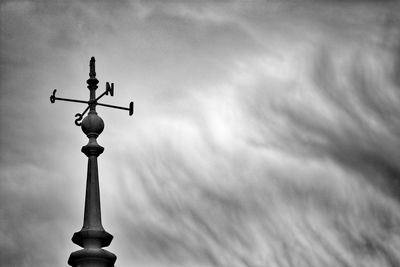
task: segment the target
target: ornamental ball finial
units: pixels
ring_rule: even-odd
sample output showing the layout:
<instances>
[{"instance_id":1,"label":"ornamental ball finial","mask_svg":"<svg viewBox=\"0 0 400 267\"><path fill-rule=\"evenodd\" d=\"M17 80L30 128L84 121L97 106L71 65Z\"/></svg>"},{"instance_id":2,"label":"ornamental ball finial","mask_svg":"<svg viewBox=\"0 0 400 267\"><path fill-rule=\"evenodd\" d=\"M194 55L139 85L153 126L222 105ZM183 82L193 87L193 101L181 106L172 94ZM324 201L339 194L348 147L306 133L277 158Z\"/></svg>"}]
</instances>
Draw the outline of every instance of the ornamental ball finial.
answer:
<instances>
[{"instance_id":1,"label":"ornamental ball finial","mask_svg":"<svg viewBox=\"0 0 400 267\"><path fill-rule=\"evenodd\" d=\"M81 126L82 131L89 137L92 136L96 137L100 135L102 132L104 128L104 123L101 117L96 114L92 113L89 113L83 120Z\"/></svg>"}]
</instances>

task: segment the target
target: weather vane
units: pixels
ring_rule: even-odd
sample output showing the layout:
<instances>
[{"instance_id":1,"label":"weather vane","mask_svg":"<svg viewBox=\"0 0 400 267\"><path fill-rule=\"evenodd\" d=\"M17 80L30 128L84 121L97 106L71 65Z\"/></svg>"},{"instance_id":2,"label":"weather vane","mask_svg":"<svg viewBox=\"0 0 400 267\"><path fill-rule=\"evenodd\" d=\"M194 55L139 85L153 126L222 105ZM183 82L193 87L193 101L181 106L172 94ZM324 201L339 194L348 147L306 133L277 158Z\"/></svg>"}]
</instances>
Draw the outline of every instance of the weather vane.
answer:
<instances>
[{"instance_id":1,"label":"weather vane","mask_svg":"<svg viewBox=\"0 0 400 267\"><path fill-rule=\"evenodd\" d=\"M89 101L61 98L55 97L56 89L50 97L51 104L57 101L55 100L83 103L88 105L82 113L77 113L75 123L77 126L81 126L82 131L85 133L89 140L88 144L82 147L81 151L88 157L88 164L83 226L81 230L73 234L72 241L84 249L72 252L68 260L68 264L74 267L113 267L117 257L112 253L102 248L109 246L114 237L103 229L101 219L100 196L97 157L104 152L104 148L97 143L97 138L102 132L104 128L104 121L97 115L96 108L97 105L125 110L129 110L129 115L133 115L133 102L130 102L129 108L110 105L97 102L104 96L109 94L113 97L114 91L113 83L106 83L106 91L96 98L96 90L99 82L96 77L95 66L95 59L93 56L90 61L90 69L89 78L87 82L90 93ZM82 117L89 111L85 118Z\"/></svg>"},{"instance_id":2,"label":"weather vane","mask_svg":"<svg viewBox=\"0 0 400 267\"><path fill-rule=\"evenodd\" d=\"M101 95L96 98L95 94L95 90L97 89L97 85L98 81L96 78L95 65L95 59L93 56L90 61L90 72L89 74L90 78L88 81L88 89L91 85L95 89L90 91L90 97L89 101L80 100L64 98L56 97L56 89L53 90L53 94L49 97L52 104L57 100L71 102L79 103L88 104L87 108L81 113L74 114L76 118L75 123L77 126L81 126L81 121L86 112L91 108L95 108L96 105L125 110L129 110L129 115L132 116L134 111L134 106L133 102L130 102L129 107L123 107L112 105L97 102L105 95L114 96L114 83L106 82L106 90ZM92 80L97 82L90 84L89 81Z\"/></svg>"}]
</instances>

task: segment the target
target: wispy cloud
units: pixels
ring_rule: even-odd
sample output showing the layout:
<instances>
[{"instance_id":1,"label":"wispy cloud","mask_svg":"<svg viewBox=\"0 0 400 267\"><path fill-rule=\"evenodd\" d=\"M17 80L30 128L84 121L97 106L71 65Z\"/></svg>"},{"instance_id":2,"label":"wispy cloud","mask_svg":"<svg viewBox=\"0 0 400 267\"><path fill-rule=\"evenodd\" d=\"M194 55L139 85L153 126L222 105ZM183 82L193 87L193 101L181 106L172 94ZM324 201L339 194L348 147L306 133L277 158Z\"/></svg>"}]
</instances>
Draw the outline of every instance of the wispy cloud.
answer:
<instances>
[{"instance_id":1,"label":"wispy cloud","mask_svg":"<svg viewBox=\"0 0 400 267\"><path fill-rule=\"evenodd\" d=\"M78 150L86 141L78 129L73 128L73 115L81 110L79 106L47 103L52 88L58 88L62 95L86 98L87 59L96 55L100 87L108 80L116 83L116 99L106 99L112 103L125 103L127 98L135 99L136 111L134 119L98 108L107 126L99 141L107 149L99 160L104 227L116 237L109 249L118 255L117 266L142 265L147 266L396 266L400 264L398 163L398 150L399 59L398 4L390 1L378 5L370 1L355 1L332 5L331 1L242 2L238 1L166 3L159 1L108 3L75 2L71 4L40 2L10 2L1 4L1 62L3 83L1 87L1 129L0 214L0 261L12 266L51 266L63 264L75 248L68 238L80 227L84 192L85 158Z\"/></svg>"}]
</instances>

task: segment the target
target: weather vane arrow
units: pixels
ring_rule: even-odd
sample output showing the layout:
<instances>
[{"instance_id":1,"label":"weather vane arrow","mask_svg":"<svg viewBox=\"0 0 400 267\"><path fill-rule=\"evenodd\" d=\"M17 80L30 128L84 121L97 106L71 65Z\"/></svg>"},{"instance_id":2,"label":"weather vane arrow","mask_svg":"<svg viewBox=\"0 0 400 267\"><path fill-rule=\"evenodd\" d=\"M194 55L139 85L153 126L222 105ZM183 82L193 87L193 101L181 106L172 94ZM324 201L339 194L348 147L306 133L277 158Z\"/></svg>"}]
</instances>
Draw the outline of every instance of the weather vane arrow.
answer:
<instances>
[{"instance_id":1,"label":"weather vane arrow","mask_svg":"<svg viewBox=\"0 0 400 267\"><path fill-rule=\"evenodd\" d=\"M97 102L105 95L114 96L114 83L106 82L106 90L100 96L96 97L95 92L97 88L98 80L96 79L95 64L95 59L93 56L90 61L90 70L89 77L91 77L87 80L88 86L89 91L90 89L90 97L89 101L65 98L56 97L56 89L54 89L52 94L50 97L50 102L53 103L57 100L71 102L87 104L87 108L81 113L74 114L76 118L75 123L77 126L81 126L81 121L88 110L95 110L96 105L112 108L124 110L128 110L131 117L134 112L134 103L130 101L129 107L124 107L106 104Z\"/></svg>"}]
</instances>

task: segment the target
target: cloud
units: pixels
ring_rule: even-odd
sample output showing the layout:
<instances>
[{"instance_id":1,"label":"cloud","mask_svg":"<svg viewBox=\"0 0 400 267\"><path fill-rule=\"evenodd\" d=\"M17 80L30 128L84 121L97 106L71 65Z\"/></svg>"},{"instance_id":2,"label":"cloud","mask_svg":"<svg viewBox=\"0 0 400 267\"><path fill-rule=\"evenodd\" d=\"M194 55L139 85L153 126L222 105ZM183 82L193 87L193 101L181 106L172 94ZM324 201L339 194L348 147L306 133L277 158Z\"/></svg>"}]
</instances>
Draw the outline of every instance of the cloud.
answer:
<instances>
[{"instance_id":1,"label":"cloud","mask_svg":"<svg viewBox=\"0 0 400 267\"><path fill-rule=\"evenodd\" d=\"M137 257L150 257L171 265L238 266L352 266L356 263L367 266L395 266L400 262L396 252L399 246L396 224L398 223L398 203L389 195L382 194L382 187L367 183L362 178L371 181L379 175L390 179L382 164L392 164L388 157L396 158L396 139L385 133L392 124L385 121L374 122L378 107L396 111L396 98L389 98L394 104L376 102L385 100L383 94L391 95L396 88L386 75L390 70L392 52L384 50L373 42L365 45L356 45L346 32L341 35L337 46L324 47L325 33L319 32L312 37L321 47L302 45L294 52L285 54L276 46L269 45L277 54L266 53L260 58L245 57L232 67L231 79L204 94L195 94L200 99L186 99L193 104L185 108L185 115L165 116L152 119L151 125L142 125L145 131L155 131L148 136L148 151L132 154L127 162L136 162L126 183L134 177L136 186L139 179L148 201L143 210L135 206L135 211L124 215L122 220L135 222L128 240L138 240L129 251L135 251ZM333 27L327 34L340 34L340 30ZM370 89L372 96L360 95L361 91ZM357 23L348 30L355 31L361 24ZM193 122L187 126L182 116ZM365 148L373 158L365 158ZM175 108L182 112L180 101ZM154 209L155 213L146 214L148 209ZM383 92L377 92L375 87L382 88ZM177 128L164 128L176 124ZM194 105L197 112L189 110ZM305 64L307 58L311 64Z\"/></svg>"},{"instance_id":2,"label":"cloud","mask_svg":"<svg viewBox=\"0 0 400 267\"><path fill-rule=\"evenodd\" d=\"M244 3L240 1L163 3L159 1L114 4L83 2L49 4L44 2L4 2L1 7L3 26L1 32L3 80L0 118L3 126L1 133L0 212L1 262L21 266L51 266L65 264L69 253L77 249L69 240L73 232L79 230L83 208L86 159L78 150L87 141L78 128L73 127L74 114L83 107L63 103L49 104L48 97L54 87L64 97L86 98L87 60L95 55L101 91L106 81L115 81L116 95L104 101L124 105L133 98L136 109L134 117L98 107L107 127L98 142L107 149L99 159L103 222L106 230L116 236L109 250L118 255L117 266L278 266L398 266L400 261L397 255L400 247L397 181L398 84L398 34L394 4L353 3L338 5L313 1L302 4L295 2Z\"/></svg>"},{"instance_id":3,"label":"cloud","mask_svg":"<svg viewBox=\"0 0 400 267\"><path fill-rule=\"evenodd\" d=\"M299 127L304 141L302 145L312 153L318 151L317 156L328 156L338 161L343 165L363 174L368 180L390 190L396 198L399 192L397 187L398 179L397 152L398 118L398 83L391 75L397 67L396 50L383 50L379 47L372 45L346 55L347 59L341 58L340 51L331 52L334 48L327 47L317 56L314 76L316 91L329 109L330 114L326 116L322 114L315 116L310 115L313 111L306 107L301 112L290 108L288 113L292 123ZM306 139L307 135L317 137ZM292 138L297 138L298 134L296 132Z\"/></svg>"}]
</instances>

